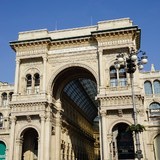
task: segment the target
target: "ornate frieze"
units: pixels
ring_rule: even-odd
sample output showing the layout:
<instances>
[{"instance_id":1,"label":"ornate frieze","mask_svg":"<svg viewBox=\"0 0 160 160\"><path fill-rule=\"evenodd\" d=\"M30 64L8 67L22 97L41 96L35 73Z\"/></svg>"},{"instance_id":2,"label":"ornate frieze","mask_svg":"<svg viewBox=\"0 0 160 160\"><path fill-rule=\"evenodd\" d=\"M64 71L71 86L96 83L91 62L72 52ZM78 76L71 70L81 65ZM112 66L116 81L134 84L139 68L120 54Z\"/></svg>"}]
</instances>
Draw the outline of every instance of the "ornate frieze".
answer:
<instances>
[{"instance_id":1,"label":"ornate frieze","mask_svg":"<svg viewBox=\"0 0 160 160\"><path fill-rule=\"evenodd\" d=\"M34 54L37 58L38 55L42 55L47 53L48 51L48 49L44 48L39 49L38 47L38 49L36 48L31 49L33 48L28 48L24 50L22 50L17 52L17 57L21 56L21 57L25 56L29 56L29 57L33 58Z\"/></svg>"},{"instance_id":2,"label":"ornate frieze","mask_svg":"<svg viewBox=\"0 0 160 160\"><path fill-rule=\"evenodd\" d=\"M99 42L99 47L108 46L114 46L127 45L131 45L129 44L133 45L133 43L132 39L122 39L116 40L118 39L114 40L110 40L102 42Z\"/></svg>"},{"instance_id":3,"label":"ornate frieze","mask_svg":"<svg viewBox=\"0 0 160 160\"><path fill-rule=\"evenodd\" d=\"M10 108L11 106L11 112L23 112L24 115L24 112L32 112L36 111L37 112L38 111L45 110L46 106L47 103L45 102L37 102L33 103L25 103L15 104L11 104Z\"/></svg>"},{"instance_id":4,"label":"ornate frieze","mask_svg":"<svg viewBox=\"0 0 160 160\"><path fill-rule=\"evenodd\" d=\"M68 48L62 49L58 49L49 51L48 54L57 54L70 53L75 52L73 53L78 52L93 50L97 49L97 47L95 46L82 46L80 47Z\"/></svg>"},{"instance_id":5,"label":"ornate frieze","mask_svg":"<svg viewBox=\"0 0 160 160\"><path fill-rule=\"evenodd\" d=\"M102 107L110 107L114 106L114 107L118 106L116 107L121 106L131 106L132 108L132 97L128 95L124 96L117 96L107 97L103 97L99 98L100 102ZM142 97L137 95L136 97L135 95L135 102L136 104L141 106L142 104Z\"/></svg>"}]
</instances>

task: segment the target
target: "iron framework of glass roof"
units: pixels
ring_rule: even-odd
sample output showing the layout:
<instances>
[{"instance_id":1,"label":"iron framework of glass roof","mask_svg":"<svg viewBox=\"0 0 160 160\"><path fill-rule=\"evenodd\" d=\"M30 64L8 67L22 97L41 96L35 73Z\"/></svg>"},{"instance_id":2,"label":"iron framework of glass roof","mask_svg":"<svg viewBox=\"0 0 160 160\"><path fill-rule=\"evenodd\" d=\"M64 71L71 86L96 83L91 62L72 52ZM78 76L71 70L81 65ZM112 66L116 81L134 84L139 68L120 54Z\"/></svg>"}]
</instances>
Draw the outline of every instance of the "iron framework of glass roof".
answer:
<instances>
[{"instance_id":1,"label":"iron framework of glass roof","mask_svg":"<svg viewBox=\"0 0 160 160\"><path fill-rule=\"evenodd\" d=\"M85 113L90 120L92 120L97 116L98 110L98 104L96 100L95 102L95 96L97 95L97 91L96 84L93 80L84 78L79 78L74 80L73 80L68 83L64 88L64 90L63 90L72 101Z\"/></svg>"}]
</instances>

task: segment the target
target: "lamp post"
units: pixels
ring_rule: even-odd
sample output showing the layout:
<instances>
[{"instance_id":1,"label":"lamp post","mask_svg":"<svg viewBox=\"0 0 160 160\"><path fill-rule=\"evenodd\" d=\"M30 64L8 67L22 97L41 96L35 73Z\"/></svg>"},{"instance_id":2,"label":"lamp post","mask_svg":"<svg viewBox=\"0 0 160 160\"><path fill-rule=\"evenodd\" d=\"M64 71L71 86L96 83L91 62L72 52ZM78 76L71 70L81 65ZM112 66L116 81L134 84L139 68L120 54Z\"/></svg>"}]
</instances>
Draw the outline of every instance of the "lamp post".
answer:
<instances>
[{"instance_id":1,"label":"lamp post","mask_svg":"<svg viewBox=\"0 0 160 160\"><path fill-rule=\"evenodd\" d=\"M116 69L119 69L121 64L123 64L126 70L126 72L130 74L131 89L132 93L132 97L133 113L134 125L136 126L138 124L137 117L137 111L135 103L134 85L134 71L135 73L137 66L139 70L141 70L143 69L143 65L147 63L148 62L147 57L145 52L141 51L136 52L132 47L129 53L130 54L125 55L121 53L117 55L117 60L116 58L115 65ZM136 149L135 158L138 158L136 159L141 160L142 157L143 159L143 155L140 146L140 142L139 133L135 131L135 135ZM141 57L137 57L137 56L140 52L142 55Z\"/></svg>"}]
</instances>

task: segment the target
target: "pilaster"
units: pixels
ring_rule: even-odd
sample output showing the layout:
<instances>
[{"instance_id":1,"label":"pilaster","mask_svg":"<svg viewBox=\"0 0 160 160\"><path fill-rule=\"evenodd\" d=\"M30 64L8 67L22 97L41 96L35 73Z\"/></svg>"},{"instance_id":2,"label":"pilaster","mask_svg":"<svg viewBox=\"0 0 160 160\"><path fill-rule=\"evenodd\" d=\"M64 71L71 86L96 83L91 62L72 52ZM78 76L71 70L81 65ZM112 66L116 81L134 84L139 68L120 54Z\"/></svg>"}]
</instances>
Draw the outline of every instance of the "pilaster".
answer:
<instances>
[{"instance_id":1,"label":"pilaster","mask_svg":"<svg viewBox=\"0 0 160 160\"><path fill-rule=\"evenodd\" d=\"M10 138L10 142L9 155L10 156L9 160L17 160L15 159L14 158L14 149L15 135L15 131L16 117L11 117L11 127L10 136L11 134Z\"/></svg>"},{"instance_id":2,"label":"pilaster","mask_svg":"<svg viewBox=\"0 0 160 160\"><path fill-rule=\"evenodd\" d=\"M41 121L41 129L40 142L40 160L44 160L44 133L45 129L44 131L45 125L45 115L40 115Z\"/></svg>"},{"instance_id":3,"label":"pilaster","mask_svg":"<svg viewBox=\"0 0 160 160\"><path fill-rule=\"evenodd\" d=\"M104 110L100 110L99 115L100 113L100 126L101 124L100 129L100 133L101 137L100 141L101 145L100 143L101 149L101 160L108 160L107 157L108 152L109 154L107 144L107 137L106 122L106 112Z\"/></svg>"},{"instance_id":4,"label":"pilaster","mask_svg":"<svg viewBox=\"0 0 160 160\"><path fill-rule=\"evenodd\" d=\"M46 82L47 68L47 57L45 55L43 58L43 93L46 93Z\"/></svg>"},{"instance_id":5,"label":"pilaster","mask_svg":"<svg viewBox=\"0 0 160 160\"><path fill-rule=\"evenodd\" d=\"M20 59L16 58L16 64L15 77L15 83L14 94L17 95L18 93L19 77L19 73L20 65Z\"/></svg>"},{"instance_id":6,"label":"pilaster","mask_svg":"<svg viewBox=\"0 0 160 160\"><path fill-rule=\"evenodd\" d=\"M103 72L104 72L103 65L103 50L99 48L98 49L98 62L99 70L98 68L99 76L99 90L100 94L104 95L105 93L105 91L104 79L103 74L104 76Z\"/></svg>"}]
</instances>

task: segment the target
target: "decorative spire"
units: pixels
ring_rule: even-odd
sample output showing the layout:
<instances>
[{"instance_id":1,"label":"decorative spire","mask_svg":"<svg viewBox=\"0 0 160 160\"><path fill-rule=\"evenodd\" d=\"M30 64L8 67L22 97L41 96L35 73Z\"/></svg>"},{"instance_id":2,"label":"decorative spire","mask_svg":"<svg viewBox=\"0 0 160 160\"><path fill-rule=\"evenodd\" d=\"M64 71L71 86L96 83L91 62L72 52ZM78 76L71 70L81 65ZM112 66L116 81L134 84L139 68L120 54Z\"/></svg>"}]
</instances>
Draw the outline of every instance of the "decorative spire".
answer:
<instances>
[{"instance_id":1,"label":"decorative spire","mask_svg":"<svg viewBox=\"0 0 160 160\"><path fill-rule=\"evenodd\" d=\"M155 70L154 64L151 64L151 72L154 72Z\"/></svg>"}]
</instances>

